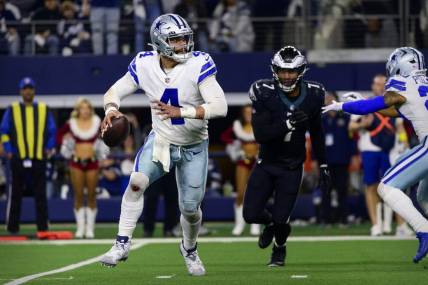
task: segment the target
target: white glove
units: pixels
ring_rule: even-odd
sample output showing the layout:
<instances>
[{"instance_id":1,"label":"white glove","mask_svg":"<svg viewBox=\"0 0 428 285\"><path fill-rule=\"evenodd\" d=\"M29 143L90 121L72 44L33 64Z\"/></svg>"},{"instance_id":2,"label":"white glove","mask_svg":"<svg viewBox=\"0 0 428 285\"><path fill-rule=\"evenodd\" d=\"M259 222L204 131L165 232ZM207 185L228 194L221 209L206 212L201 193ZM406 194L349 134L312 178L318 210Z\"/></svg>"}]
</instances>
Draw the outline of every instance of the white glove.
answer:
<instances>
[{"instance_id":1,"label":"white glove","mask_svg":"<svg viewBox=\"0 0 428 285\"><path fill-rule=\"evenodd\" d=\"M342 97L345 102L350 102L360 100L364 100L366 99L361 93L355 92L346 92Z\"/></svg>"},{"instance_id":2,"label":"white glove","mask_svg":"<svg viewBox=\"0 0 428 285\"><path fill-rule=\"evenodd\" d=\"M322 107L322 113L326 113L330 111L342 111L343 102L337 102L333 100L333 102L329 105Z\"/></svg>"}]
</instances>

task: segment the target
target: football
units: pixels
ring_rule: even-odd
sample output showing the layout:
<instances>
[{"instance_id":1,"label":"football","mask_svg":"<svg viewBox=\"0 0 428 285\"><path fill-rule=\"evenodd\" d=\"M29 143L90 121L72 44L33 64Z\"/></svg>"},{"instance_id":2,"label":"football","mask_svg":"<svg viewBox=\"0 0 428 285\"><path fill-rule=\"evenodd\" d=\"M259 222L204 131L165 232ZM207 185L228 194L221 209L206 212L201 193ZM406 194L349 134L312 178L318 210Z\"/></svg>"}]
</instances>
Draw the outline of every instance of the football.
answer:
<instances>
[{"instance_id":1,"label":"football","mask_svg":"<svg viewBox=\"0 0 428 285\"><path fill-rule=\"evenodd\" d=\"M102 138L105 144L110 147L115 147L121 144L128 136L130 132L130 128L129 123L126 117L122 116L123 117L116 118L116 117L112 119L112 126L110 127L103 133Z\"/></svg>"}]
</instances>

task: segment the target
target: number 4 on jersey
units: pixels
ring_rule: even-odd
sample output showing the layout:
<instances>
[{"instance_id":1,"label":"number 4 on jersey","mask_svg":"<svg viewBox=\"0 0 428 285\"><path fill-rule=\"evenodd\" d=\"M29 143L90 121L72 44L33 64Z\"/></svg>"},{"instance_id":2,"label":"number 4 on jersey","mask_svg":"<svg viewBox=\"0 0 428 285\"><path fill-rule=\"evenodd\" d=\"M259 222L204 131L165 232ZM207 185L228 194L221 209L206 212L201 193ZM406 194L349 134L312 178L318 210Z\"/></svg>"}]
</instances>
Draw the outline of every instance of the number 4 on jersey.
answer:
<instances>
[{"instance_id":1,"label":"number 4 on jersey","mask_svg":"<svg viewBox=\"0 0 428 285\"><path fill-rule=\"evenodd\" d=\"M166 104L168 104L169 101L171 106L180 107L178 100L178 89L176 88L166 88L160 100L162 102ZM183 125L185 122L183 118L171 118L171 121L172 125Z\"/></svg>"}]
</instances>

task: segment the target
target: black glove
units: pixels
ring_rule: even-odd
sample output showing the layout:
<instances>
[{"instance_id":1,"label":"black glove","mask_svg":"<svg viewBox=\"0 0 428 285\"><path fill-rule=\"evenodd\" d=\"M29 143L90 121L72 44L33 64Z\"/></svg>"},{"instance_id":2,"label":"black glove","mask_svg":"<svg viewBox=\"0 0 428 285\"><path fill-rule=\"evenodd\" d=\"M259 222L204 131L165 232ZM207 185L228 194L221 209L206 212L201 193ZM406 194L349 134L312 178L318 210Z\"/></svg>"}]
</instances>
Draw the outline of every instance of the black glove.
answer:
<instances>
[{"instance_id":1,"label":"black glove","mask_svg":"<svg viewBox=\"0 0 428 285\"><path fill-rule=\"evenodd\" d=\"M297 128L295 127L305 126L307 122L308 118L308 116L301 110L297 110L299 109L292 111L287 113L286 121L287 127L291 130L293 130Z\"/></svg>"},{"instance_id":2,"label":"black glove","mask_svg":"<svg viewBox=\"0 0 428 285\"><path fill-rule=\"evenodd\" d=\"M327 165L325 164L324 164L320 166L319 171L319 181L318 186L321 191L329 194L331 191L331 178L329 170Z\"/></svg>"}]
</instances>

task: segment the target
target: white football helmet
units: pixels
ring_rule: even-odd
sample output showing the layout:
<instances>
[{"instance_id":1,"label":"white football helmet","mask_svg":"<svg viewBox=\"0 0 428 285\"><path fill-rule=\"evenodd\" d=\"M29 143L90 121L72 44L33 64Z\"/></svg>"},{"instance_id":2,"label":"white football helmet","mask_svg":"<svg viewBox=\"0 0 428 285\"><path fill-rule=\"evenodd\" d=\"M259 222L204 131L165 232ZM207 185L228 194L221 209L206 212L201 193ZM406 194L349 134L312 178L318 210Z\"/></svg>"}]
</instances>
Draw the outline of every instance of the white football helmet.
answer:
<instances>
[{"instance_id":1,"label":"white football helmet","mask_svg":"<svg viewBox=\"0 0 428 285\"><path fill-rule=\"evenodd\" d=\"M150 30L151 42L151 46L161 54L174 60L178 62L185 62L192 56L192 52L194 48L193 33L192 29L186 21L180 16L176 14L164 14L155 19L152 25ZM174 48L174 47L170 45L170 40L174 38L185 38L186 44L184 48L185 52L183 53L177 53Z\"/></svg>"},{"instance_id":2,"label":"white football helmet","mask_svg":"<svg viewBox=\"0 0 428 285\"><path fill-rule=\"evenodd\" d=\"M386 72L388 78L395 75L399 75L405 77L412 75L426 75L426 68L423 54L415 48L409 47L401 47L392 52L386 64Z\"/></svg>"}]
</instances>

